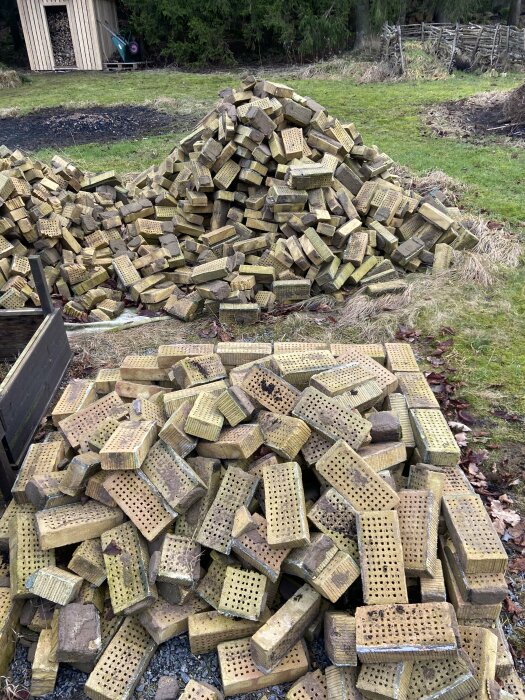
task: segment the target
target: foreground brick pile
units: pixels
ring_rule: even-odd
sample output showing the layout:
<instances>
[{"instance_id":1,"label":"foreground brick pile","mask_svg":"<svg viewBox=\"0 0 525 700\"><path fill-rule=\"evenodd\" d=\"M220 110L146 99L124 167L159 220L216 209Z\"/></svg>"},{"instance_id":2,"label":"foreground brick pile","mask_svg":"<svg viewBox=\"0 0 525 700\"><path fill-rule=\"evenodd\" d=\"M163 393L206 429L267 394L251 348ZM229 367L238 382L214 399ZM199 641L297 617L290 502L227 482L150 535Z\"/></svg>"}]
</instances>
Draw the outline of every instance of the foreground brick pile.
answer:
<instances>
[{"instance_id":1,"label":"foreground brick pile","mask_svg":"<svg viewBox=\"0 0 525 700\"><path fill-rule=\"evenodd\" d=\"M57 155L49 166L0 147L0 308L19 308L36 301L29 277L28 252L36 251L42 258L48 282L65 301L64 314L77 320L104 321L121 314L126 301L154 311L162 310L189 321L206 309L225 322L251 323L273 305L304 300L323 292L341 297L341 291L363 287L371 295L402 292L407 272L438 272L452 265L453 251L475 247L478 239L459 222L459 210L444 205L445 197L437 191L423 197L411 190L404 190L391 168L393 161L375 146L366 146L354 124L341 124L317 102L283 85L248 77L238 90L222 90L220 102L158 167L149 168L124 189L113 172L90 178Z\"/></svg>"},{"instance_id":2,"label":"foreground brick pile","mask_svg":"<svg viewBox=\"0 0 525 700\"><path fill-rule=\"evenodd\" d=\"M101 369L94 380L75 380L67 386L51 414L55 429L44 442L32 445L13 487L13 499L0 522L0 540L10 552L0 592L2 649L0 674L6 672L14 649L14 629L32 657L31 695L40 696L53 691L60 662L89 673L85 693L95 700L129 699L158 645L188 630L192 653L218 652L222 689L191 681L181 697L214 700L294 680L286 698L490 699L524 697L498 618L505 597L507 556L482 503L458 466L459 447L408 344L364 345L277 343L165 344L156 355L126 357L119 369ZM308 643L323 634L329 668L310 671ZM173 679L163 679L157 698L174 699Z\"/></svg>"}]
</instances>

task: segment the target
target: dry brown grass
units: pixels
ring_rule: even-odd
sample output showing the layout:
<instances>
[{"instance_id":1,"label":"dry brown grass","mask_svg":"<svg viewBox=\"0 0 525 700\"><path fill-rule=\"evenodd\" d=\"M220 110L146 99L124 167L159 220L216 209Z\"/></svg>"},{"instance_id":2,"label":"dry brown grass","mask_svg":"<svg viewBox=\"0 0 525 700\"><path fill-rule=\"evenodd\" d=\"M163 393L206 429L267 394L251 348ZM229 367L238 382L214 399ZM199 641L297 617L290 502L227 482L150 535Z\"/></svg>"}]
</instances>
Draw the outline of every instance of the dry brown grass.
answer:
<instances>
[{"instance_id":1,"label":"dry brown grass","mask_svg":"<svg viewBox=\"0 0 525 700\"><path fill-rule=\"evenodd\" d=\"M467 189L465 184L458 181L440 170L432 171L423 175L416 175L412 173L405 166L395 165L394 172L402 179L404 188L413 189L424 196L430 193L434 190L439 190L445 194L449 204L456 204L459 200L461 196Z\"/></svg>"},{"instance_id":2,"label":"dry brown grass","mask_svg":"<svg viewBox=\"0 0 525 700\"><path fill-rule=\"evenodd\" d=\"M525 83L509 93L504 104L504 113L508 120L514 125L525 125Z\"/></svg>"},{"instance_id":3,"label":"dry brown grass","mask_svg":"<svg viewBox=\"0 0 525 700\"><path fill-rule=\"evenodd\" d=\"M0 88L12 88L19 87L22 82L18 73L14 70L0 69Z\"/></svg>"}]
</instances>

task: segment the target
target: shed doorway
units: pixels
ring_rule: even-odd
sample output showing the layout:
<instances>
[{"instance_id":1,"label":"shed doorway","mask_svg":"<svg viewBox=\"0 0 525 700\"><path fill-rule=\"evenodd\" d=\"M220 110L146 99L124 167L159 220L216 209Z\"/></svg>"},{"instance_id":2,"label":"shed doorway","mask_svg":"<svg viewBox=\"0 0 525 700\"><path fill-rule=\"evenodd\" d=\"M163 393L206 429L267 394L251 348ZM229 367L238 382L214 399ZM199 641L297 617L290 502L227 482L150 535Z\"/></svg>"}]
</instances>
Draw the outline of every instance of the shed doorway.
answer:
<instances>
[{"instance_id":1,"label":"shed doorway","mask_svg":"<svg viewBox=\"0 0 525 700\"><path fill-rule=\"evenodd\" d=\"M76 68L76 62L70 24L66 5L55 5L51 6L47 5L45 9L55 68L58 69Z\"/></svg>"}]
</instances>

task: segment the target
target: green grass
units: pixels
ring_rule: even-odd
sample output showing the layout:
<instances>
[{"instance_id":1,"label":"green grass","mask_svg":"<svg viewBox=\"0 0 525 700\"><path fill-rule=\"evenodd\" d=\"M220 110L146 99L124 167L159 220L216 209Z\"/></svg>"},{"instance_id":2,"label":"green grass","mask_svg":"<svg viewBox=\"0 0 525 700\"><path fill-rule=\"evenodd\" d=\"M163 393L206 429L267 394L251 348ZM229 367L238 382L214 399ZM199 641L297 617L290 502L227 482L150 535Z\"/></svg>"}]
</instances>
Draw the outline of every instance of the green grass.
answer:
<instances>
[{"instance_id":1,"label":"green grass","mask_svg":"<svg viewBox=\"0 0 525 700\"><path fill-rule=\"evenodd\" d=\"M366 142L375 143L397 161L417 173L440 169L469 186L463 202L476 211L487 212L494 217L516 223L524 218L523 187L525 180L525 149L513 148L492 143L480 146L450 139L441 139L428 134L421 116L428 107L439 102L458 99L483 91L511 89L522 81L524 76L510 74L505 77L459 75L444 81L423 81L415 83L386 83L358 85L349 80L288 80L299 92L314 97L341 119L354 121L361 131ZM196 74L168 71L116 74L91 73L59 75L32 75L30 82L14 89L4 89L0 94L0 108L16 107L25 112L41 107L87 104L143 103L161 96L177 99L186 111L191 104L212 103L221 87L238 83L239 77L224 73ZM93 170L116 169L121 172L135 172L155 163L170 149L180 134L166 135L104 145L81 146L64 149L60 152L82 166ZM38 152L38 157L49 158L51 150Z\"/></svg>"},{"instance_id":2,"label":"green grass","mask_svg":"<svg viewBox=\"0 0 525 700\"><path fill-rule=\"evenodd\" d=\"M496 77L459 74L446 80L357 85L349 79L287 80L299 92L315 98L341 119L354 121L367 143L375 143L398 162L418 174L439 169L467 186L461 204L485 216L517 226L524 220L525 149L494 140L479 146L449 138L441 139L430 134L424 123L425 110L440 102L459 99L484 91L510 89L523 81L523 75L512 74ZM456 332L453 360L464 383L460 392L472 402L473 410L486 418L497 440L519 439L519 431L515 424L495 420L491 413L493 406L504 406L511 412L525 413L525 272L519 269L500 274L497 285L488 290L471 288L464 298L457 300L453 287L444 289L440 298L440 325L452 325ZM0 92L0 108L17 107L24 113L39 107L86 103L91 104L141 103L161 97L174 98L185 111L212 103L221 87L237 84L240 77L223 73L201 74L161 71L111 74L32 75L29 83ZM162 159L182 134L168 134L123 142L80 146L64 149L62 153L83 168L91 170L115 169L121 173L138 171ZM302 337L323 335L324 330L307 316L297 326L290 319L254 332L257 336L274 337L300 332ZM436 334L435 305L429 300L429 309L418 317L417 324L426 334ZM39 157L49 160L53 150L38 152ZM338 335L350 339L354 331L350 328Z\"/></svg>"}]
</instances>

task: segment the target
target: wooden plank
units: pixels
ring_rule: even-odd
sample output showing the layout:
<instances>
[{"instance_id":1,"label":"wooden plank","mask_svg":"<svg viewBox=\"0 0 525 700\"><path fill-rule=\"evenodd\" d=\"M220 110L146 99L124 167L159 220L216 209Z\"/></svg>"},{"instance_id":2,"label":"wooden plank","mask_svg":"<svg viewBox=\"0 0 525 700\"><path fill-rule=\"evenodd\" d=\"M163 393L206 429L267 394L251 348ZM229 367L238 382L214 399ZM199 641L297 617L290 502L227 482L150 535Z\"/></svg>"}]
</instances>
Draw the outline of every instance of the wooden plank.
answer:
<instances>
[{"instance_id":1,"label":"wooden plank","mask_svg":"<svg viewBox=\"0 0 525 700\"><path fill-rule=\"evenodd\" d=\"M10 370L0 388L0 420L5 432L5 441L9 459L15 464L19 462L32 439L35 431L53 398L55 392L60 383L72 356L61 316L59 310L55 310L52 314L48 315L37 330L21 355Z\"/></svg>"}]
</instances>

